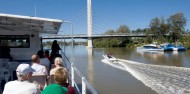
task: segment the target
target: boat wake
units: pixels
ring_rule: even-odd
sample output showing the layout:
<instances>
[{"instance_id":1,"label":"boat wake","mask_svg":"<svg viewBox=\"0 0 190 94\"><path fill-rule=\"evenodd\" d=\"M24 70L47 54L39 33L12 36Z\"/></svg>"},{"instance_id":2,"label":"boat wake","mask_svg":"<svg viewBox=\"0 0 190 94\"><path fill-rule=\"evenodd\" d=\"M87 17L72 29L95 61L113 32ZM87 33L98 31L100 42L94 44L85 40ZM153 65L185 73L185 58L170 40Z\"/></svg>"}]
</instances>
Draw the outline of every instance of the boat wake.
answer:
<instances>
[{"instance_id":1,"label":"boat wake","mask_svg":"<svg viewBox=\"0 0 190 94\"><path fill-rule=\"evenodd\" d=\"M126 60L118 59L118 61L113 63L105 60L101 61L109 65L119 69L127 71L137 79L144 83L145 85L149 87L153 90L160 94L190 94L190 68L179 67L171 66L153 65L149 64L145 64L132 61Z\"/></svg>"}]
</instances>

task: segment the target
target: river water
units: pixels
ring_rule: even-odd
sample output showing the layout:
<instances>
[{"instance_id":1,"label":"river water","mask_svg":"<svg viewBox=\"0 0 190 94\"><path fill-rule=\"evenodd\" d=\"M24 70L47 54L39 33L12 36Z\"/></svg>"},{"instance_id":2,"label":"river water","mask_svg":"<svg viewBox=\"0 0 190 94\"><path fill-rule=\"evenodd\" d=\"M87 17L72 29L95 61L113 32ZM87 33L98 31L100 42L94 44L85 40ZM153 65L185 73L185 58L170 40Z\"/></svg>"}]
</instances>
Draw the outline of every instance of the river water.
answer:
<instances>
[{"instance_id":1,"label":"river water","mask_svg":"<svg viewBox=\"0 0 190 94\"><path fill-rule=\"evenodd\" d=\"M142 53L136 52L136 50L135 49L123 48L95 48L91 49L87 48L84 46L75 46L73 51L74 61L75 67L76 65L79 70L97 90L100 94L159 94L157 93L164 94L177 94L190 93L188 90L180 91L185 88L189 88L188 84L184 86L183 82L184 83L189 83L189 80L182 81L180 80L189 79L190 73L189 75L190 71L188 67L190 67L190 51L176 52L171 52L149 53ZM136 63L138 64L125 63L125 60L121 63L124 64L125 68L121 69L119 69L102 62L103 58L102 54L106 54L104 53L112 53L116 58L134 61L138 62ZM72 54L72 48L69 46L64 47L63 45L62 49L71 60ZM180 75L180 77L182 77L177 80L173 80ZM177 66L177 68L173 68L172 66ZM182 75L180 74L185 74L184 73L188 75ZM169 84L171 83L177 83L175 84ZM167 66L171 66L171 67L168 68ZM175 87L178 86L179 84L179 87ZM185 69L182 68L184 67ZM169 87L172 86L174 87Z\"/></svg>"}]
</instances>

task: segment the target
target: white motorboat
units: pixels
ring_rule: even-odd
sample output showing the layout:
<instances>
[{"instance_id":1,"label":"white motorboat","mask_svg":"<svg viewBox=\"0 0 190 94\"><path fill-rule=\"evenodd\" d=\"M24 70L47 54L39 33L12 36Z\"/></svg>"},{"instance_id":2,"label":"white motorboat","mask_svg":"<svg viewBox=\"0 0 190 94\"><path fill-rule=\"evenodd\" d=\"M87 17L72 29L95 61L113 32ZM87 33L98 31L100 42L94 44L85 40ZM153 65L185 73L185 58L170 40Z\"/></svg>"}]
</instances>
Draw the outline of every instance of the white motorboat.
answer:
<instances>
[{"instance_id":1,"label":"white motorboat","mask_svg":"<svg viewBox=\"0 0 190 94\"><path fill-rule=\"evenodd\" d=\"M103 56L106 60L110 62L114 62L118 60L113 56L111 55L106 55L108 54L104 55Z\"/></svg>"},{"instance_id":2,"label":"white motorboat","mask_svg":"<svg viewBox=\"0 0 190 94\"><path fill-rule=\"evenodd\" d=\"M149 51L163 51L165 50L158 45L154 44L148 44L138 47L137 48L137 52L143 52L146 51L144 52Z\"/></svg>"}]
</instances>

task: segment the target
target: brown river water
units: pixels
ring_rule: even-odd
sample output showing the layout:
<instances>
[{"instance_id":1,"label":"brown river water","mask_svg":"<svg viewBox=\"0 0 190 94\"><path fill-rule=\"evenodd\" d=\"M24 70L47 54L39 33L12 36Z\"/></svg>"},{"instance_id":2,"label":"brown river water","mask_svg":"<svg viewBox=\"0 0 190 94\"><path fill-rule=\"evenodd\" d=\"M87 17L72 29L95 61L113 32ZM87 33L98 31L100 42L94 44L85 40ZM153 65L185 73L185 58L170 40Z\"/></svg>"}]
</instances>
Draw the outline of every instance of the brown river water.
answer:
<instances>
[{"instance_id":1,"label":"brown river water","mask_svg":"<svg viewBox=\"0 0 190 94\"><path fill-rule=\"evenodd\" d=\"M73 50L74 62L75 65L79 70L88 80L95 88L100 94L158 94L158 93L162 94L166 93L171 94L174 92L181 92L181 88L186 87L186 86L179 87L175 87L168 91L167 92L168 88L167 86L173 86L167 83L171 82L171 84L176 75L168 75L169 74L171 74L171 69L177 71L174 74L180 75L181 73L178 72L184 72L183 67L186 68L190 67L190 51L172 52L147 53L142 53L136 52L136 49L122 48L95 48L91 49L87 48L84 46L75 46ZM122 70L114 67L102 62L103 58L102 54L106 54L107 53L112 53L113 56L117 58L122 59L133 61L135 61L139 63L145 64L145 65L138 67L138 63L137 65L129 65L129 68L133 71L127 70ZM67 47L62 47L62 48L68 57L71 58L72 54L72 50L70 46L65 46ZM181 68L182 66L182 69L168 68L162 67L165 66L176 66ZM181 83L181 81L177 81L174 83ZM151 65L160 65L155 67L155 66L152 67ZM159 84L159 86L157 82L161 82ZM145 70L148 68L150 70ZM167 74L163 74L167 72ZM190 92L184 91L188 93ZM149 67L150 64L151 67ZM188 76L183 76L186 77ZM156 84L158 85L153 85ZM158 90L156 89L159 88Z\"/></svg>"}]
</instances>

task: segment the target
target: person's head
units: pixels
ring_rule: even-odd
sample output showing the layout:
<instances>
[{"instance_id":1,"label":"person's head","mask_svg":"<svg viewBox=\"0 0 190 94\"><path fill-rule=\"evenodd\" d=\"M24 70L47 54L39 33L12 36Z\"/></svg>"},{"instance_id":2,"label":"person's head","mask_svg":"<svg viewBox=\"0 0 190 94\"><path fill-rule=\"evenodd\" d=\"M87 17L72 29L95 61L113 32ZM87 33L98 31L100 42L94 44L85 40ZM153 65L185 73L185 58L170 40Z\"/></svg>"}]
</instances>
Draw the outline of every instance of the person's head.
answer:
<instances>
[{"instance_id":1,"label":"person's head","mask_svg":"<svg viewBox=\"0 0 190 94\"><path fill-rule=\"evenodd\" d=\"M54 39L53 44L57 44L57 40L55 40Z\"/></svg>"},{"instance_id":2,"label":"person's head","mask_svg":"<svg viewBox=\"0 0 190 94\"><path fill-rule=\"evenodd\" d=\"M48 55L49 55L49 50L45 50L45 54Z\"/></svg>"},{"instance_id":3,"label":"person's head","mask_svg":"<svg viewBox=\"0 0 190 94\"><path fill-rule=\"evenodd\" d=\"M57 56L54 60L55 67L56 66L62 66L62 62L63 62L62 58L58 57Z\"/></svg>"},{"instance_id":4,"label":"person's head","mask_svg":"<svg viewBox=\"0 0 190 94\"><path fill-rule=\"evenodd\" d=\"M40 58L44 58L44 51L43 50L39 50L37 53L37 54Z\"/></svg>"},{"instance_id":5,"label":"person's head","mask_svg":"<svg viewBox=\"0 0 190 94\"><path fill-rule=\"evenodd\" d=\"M31 67L29 64L21 64L17 67L16 72L18 80L22 81L27 80L29 80L31 78L32 74L35 70L32 68Z\"/></svg>"},{"instance_id":6,"label":"person's head","mask_svg":"<svg viewBox=\"0 0 190 94\"><path fill-rule=\"evenodd\" d=\"M37 55L32 55L31 59L32 61L32 63L40 63L40 57Z\"/></svg>"},{"instance_id":7,"label":"person's head","mask_svg":"<svg viewBox=\"0 0 190 94\"><path fill-rule=\"evenodd\" d=\"M62 85L65 83L66 83L66 82L68 78L68 73L66 69L62 67L60 68L55 72L54 77L55 83Z\"/></svg>"}]
</instances>

